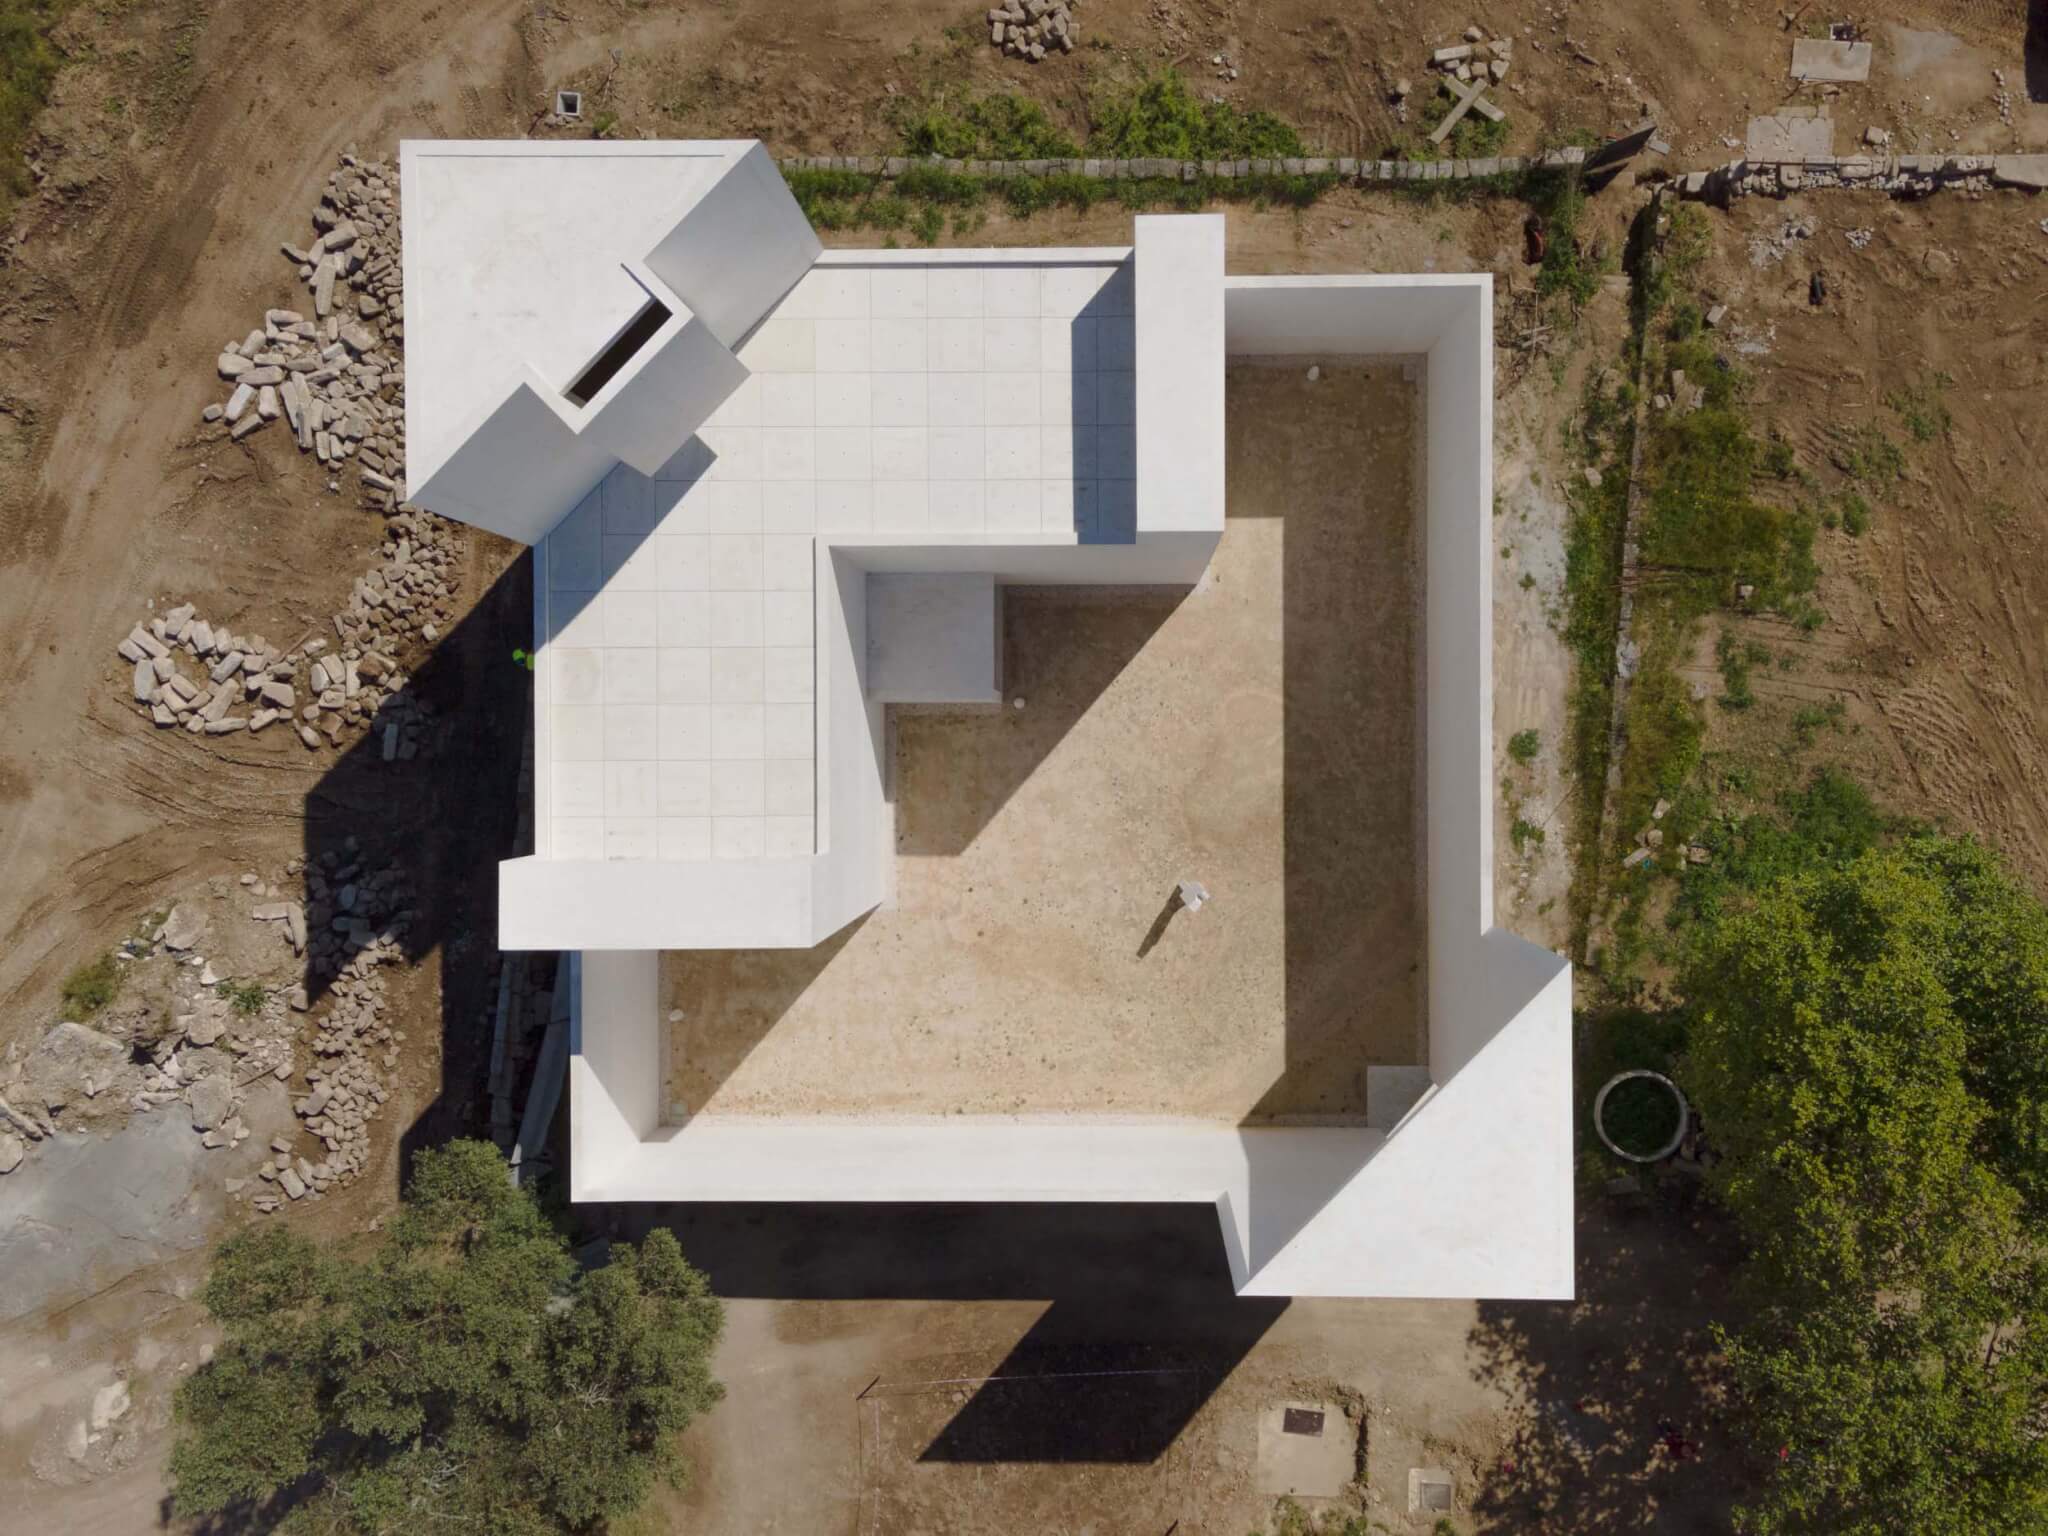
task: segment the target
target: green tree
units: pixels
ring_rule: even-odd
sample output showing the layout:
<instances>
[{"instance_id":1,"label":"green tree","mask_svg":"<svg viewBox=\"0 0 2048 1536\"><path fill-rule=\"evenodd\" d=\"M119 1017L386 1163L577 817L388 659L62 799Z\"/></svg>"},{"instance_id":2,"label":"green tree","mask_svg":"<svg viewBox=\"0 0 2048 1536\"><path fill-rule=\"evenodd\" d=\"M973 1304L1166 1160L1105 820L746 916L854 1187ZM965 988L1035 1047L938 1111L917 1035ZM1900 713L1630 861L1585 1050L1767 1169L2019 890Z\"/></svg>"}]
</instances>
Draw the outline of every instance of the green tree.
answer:
<instances>
[{"instance_id":1,"label":"green tree","mask_svg":"<svg viewBox=\"0 0 2048 1536\"><path fill-rule=\"evenodd\" d=\"M1714 1187L1751 1242L1749 1319L1723 1341L1758 1447L1778 1470L1744 1520L1760 1536L2039 1531L2048 1521L2048 1449L2040 1419L2048 1400L2048 1263L2044 1263L2044 1168L2039 1134L2048 1048L2048 913L1978 844L1926 836L1775 882L1748 908L1708 923L1680 981L1692 1017L1684 1075L1721 1161Z\"/></svg>"},{"instance_id":2,"label":"green tree","mask_svg":"<svg viewBox=\"0 0 2048 1536\"><path fill-rule=\"evenodd\" d=\"M614 1250L608 1265L583 1273L527 1193L511 1188L503 1160L489 1143L462 1141L422 1154L402 1207L375 1252L359 1258L324 1249L278 1225L233 1236L220 1247L203 1298L225 1337L220 1352L179 1389L172 1466L175 1512L188 1516L277 1502L288 1530L343 1533L487 1532L515 1536L597 1531L641 1504L658 1476L681 1483L677 1435L723 1394L708 1365L722 1326L722 1307L666 1230Z\"/></svg>"}]
</instances>

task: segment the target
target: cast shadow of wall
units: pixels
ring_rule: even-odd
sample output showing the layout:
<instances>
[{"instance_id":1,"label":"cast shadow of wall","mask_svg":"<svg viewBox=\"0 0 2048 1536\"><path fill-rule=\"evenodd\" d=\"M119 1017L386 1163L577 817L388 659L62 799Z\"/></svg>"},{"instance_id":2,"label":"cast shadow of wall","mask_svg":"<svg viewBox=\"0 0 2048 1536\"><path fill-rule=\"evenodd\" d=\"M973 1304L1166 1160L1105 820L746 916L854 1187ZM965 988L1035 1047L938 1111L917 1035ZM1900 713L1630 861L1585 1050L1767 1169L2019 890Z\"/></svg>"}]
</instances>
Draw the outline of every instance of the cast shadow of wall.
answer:
<instances>
[{"instance_id":1,"label":"cast shadow of wall","mask_svg":"<svg viewBox=\"0 0 2048 1536\"><path fill-rule=\"evenodd\" d=\"M1021 1463L1150 1462L1161 1455L1287 1307L1284 1299L1234 1297L1212 1207L1187 1205L808 1205L578 1206L579 1221L611 1237L636 1239L657 1225L669 1228L721 1297L796 1300L1046 1301L1049 1305L921 1454L930 1462ZM918 1385L884 1376L869 1392Z\"/></svg>"},{"instance_id":2,"label":"cast shadow of wall","mask_svg":"<svg viewBox=\"0 0 2048 1536\"><path fill-rule=\"evenodd\" d=\"M2036 104L2048 102L2048 0L2026 0L2027 16L2023 50L2025 86L2028 101Z\"/></svg>"},{"instance_id":3,"label":"cast shadow of wall","mask_svg":"<svg viewBox=\"0 0 2048 1536\"><path fill-rule=\"evenodd\" d=\"M1659 1529L1724 1531L1752 1474L1729 1429L1727 1386L1717 1372L1711 1326L1738 1317L1729 1281L1739 1259L1737 1240L1695 1186L1667 1181L1639 1198L1581 1196L1576 1223L1576 1301L1568 1306L1550 1302L1482 1302L1470 1339L1475 1379L1523 1404L1499 1462L1482 1470L1470 1500L1473 1511L1509 1529L1544 1536L1641 1529L1646 1510L1664 1510Z\"/></svg>"},{"instance_id":4,"label":"cast shadow of wall","mask_svg":"<svg viewBox=\"0 0 2048 1536\"><path fill-rule=\"evenodd\" d=\"M348 741L305 799L303 844L308 874L308 947L303 981L315 1014L323 1009L337 978L358 968L363 947L388 933L409 966L440 954L440 1018L423 1020L390 1008L386 1023L408 1033L407 1058L439 1043L439 1089L401 1132L402 1177L418 1149L461 1135L488 1135L488 1105L482 1098L489 1060L497 979L497 864L513 853L520 815L521 748L530 720L531 677L512 652L531 643L531 557L522 557L504 571L462 619L418 659L403 692L432 711L414 756L387 759L381 721Z\"/></svg>"}]
</instances>

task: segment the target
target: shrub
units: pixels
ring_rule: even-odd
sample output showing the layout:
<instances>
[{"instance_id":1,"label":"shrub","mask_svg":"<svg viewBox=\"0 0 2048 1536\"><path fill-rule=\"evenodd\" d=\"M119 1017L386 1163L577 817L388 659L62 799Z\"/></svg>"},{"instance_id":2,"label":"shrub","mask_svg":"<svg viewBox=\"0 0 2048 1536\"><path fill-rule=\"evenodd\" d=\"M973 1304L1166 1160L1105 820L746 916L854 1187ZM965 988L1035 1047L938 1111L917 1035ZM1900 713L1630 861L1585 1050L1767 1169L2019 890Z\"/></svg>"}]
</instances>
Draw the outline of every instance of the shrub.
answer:
<instances>
[{"instance_id":1,"label":"shrub","mask_svg":"<svg viewBox=\"0 0 2048 1536\"><path fill-rule=\"evenodd\" d=\"M1093 125L1087 141L1090 155L1112 158L1162 157L1182 160L1292 158L1308 154L1296 128L1266 110L1245 111L1227 102L1201 102L1190 92L1182 75L1169 67L1133 85L1100 94L1091 106Z\"/></svg>"},{"instance_id":2,"label":"shrub","mask_svg":"<svg viewBox=\"0 0 2048 1536\"><path fill-rule=\"evenodd\" d=\"M224 980L216 985L216 996L228 1002L237 1014L246 1017L259 1013L266 999L267 994L261 985L252 981L240 982Z\"/></svg>"},{"instance_id":3,"label":"shrub","mask_svg":"<svg viewBox=\"0 0 2048 1536\"><path fill-rule=\"evenodd\" d=\"M91 1018L111 1003L118 994L122 977L119 965L111 951L73 969L61 984L61 998L65 1016L75 1022Z\"/></svg>"},{"instance_id":4,"label":"shrub","mask_svg":"<svg viewBox=\"0 0 2048 1536\"><path fill-rule=\"evenodd\" d=\"M1517 763L1526 766L1534 761L1540 753L1540 734L1535 728L1528 728L1517 732L1510 738L1507 748L1510 758Z\"/></svg>"}]
</instances>

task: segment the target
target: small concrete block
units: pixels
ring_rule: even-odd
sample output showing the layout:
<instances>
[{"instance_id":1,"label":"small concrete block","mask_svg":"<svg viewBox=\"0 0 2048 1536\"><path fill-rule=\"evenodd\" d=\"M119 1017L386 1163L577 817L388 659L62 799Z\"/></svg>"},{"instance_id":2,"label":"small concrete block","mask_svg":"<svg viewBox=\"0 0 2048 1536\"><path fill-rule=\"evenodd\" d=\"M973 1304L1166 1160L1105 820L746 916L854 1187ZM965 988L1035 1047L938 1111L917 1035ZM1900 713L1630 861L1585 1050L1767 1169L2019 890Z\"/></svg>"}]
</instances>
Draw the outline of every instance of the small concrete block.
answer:
<instances>
[{"instance_id":1,"label":"small concrete block","mask_svg":"<svg viewBox=\"0 0 2048 1536\"><path fill-rule=\"evenodd\" d=\"M1790 71L1793 78L1803 82L1826 82L1845 83L1862 82L1868 80L1873 54L1872 44L1865 42L1842 42L1824 39L1798 39L1793 42Z\"/></svg>"}]
</instances>

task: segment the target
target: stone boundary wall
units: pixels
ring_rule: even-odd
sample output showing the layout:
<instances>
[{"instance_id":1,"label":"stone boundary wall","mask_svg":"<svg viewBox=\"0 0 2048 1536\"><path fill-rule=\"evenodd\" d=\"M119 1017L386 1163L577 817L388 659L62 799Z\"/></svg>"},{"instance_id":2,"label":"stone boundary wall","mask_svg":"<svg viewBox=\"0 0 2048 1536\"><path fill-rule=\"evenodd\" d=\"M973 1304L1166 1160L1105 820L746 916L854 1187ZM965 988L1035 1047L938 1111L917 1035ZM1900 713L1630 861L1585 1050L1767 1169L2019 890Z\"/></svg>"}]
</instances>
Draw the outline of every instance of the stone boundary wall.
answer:
<instances>
[{"instance_id":1,"label":"stone boundary wall","mask_svg":"<svg viewBox=\"0 0 2048 1536\"><path fill-rule=\"evenodd\" d=\"M1162 158L1106 159L1099 158L1004 161L868 156L786 156L777 163L785 170L849 172L895 179L916 168L936 167L954 174L1000 178L1074 175L1100 180L1162 179L1192 182L1205 178L1225 180L1272 176L1335 176L1341 181L1367 183L1462 180L1582 166L1587 151L1572 147L1532 155L1416 162L1334 157L1186 161Z\"/></svg>"},{"instance_id":2,"label":"stone boundary wall","mask_svg":"<svg viewBox=\"0 0 2048 1536\"><path fill-rule=\"evenodd\" d=\"M1672 183L1681 197L1723 203L1744 195L1783 196L1795 191L1840 187L1857 187L1907 196L1925 195L1941 189L1986 190L1996 186L2048 191L2048 153L1981 155L1858 155L1786 161L1732 160L1720 167L1683 174Z\"/></svg>"}]
</instances>

